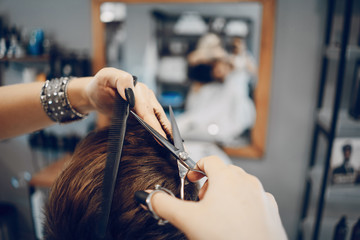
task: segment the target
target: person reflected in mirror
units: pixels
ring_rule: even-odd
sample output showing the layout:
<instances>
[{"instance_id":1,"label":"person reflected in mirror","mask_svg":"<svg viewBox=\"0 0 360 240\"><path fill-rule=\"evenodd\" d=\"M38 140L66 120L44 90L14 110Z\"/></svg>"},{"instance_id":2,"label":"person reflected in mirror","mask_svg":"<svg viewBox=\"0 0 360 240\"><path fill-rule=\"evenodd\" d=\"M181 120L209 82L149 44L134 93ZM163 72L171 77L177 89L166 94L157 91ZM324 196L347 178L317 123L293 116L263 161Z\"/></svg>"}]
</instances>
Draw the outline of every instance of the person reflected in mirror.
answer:
<instances>
[{"instance_id":1,"label":"person reflected in mirror","mask_svg":"<svg viewBox=\"0 0 360 240\"><path fill-rule=\"evenodd\" d=\"M231 55L230 53L230 58L233 64L235 69L238 69L242 71L245 71L253 77L257 77L257 66L255 58L253 56L247 48L246 39L242 38L244 37L234 37L232 41L232 47L233 49Z\"/></svg>"},{"instance_id":2,"label":"person reflected in mirror","mask_svg":"<svg viewBox=\"0 0 360 240\"><path fill-rule=\"evenodd\" d=\"M209 33L200 38L196 49L188 55L189 74L192 84L186 99L185 112L178 117L179 127L185 139L215 142L225 146L236 146L249 144L249 136L243 136L251 129L255 122L256 116L256 111L254 102L251 96L249 84L252 77L245 71L239 69L235 69L230 57L226 50L222 46L222 42L218 35L213 33Z\"/></svg>"}]
</instances>

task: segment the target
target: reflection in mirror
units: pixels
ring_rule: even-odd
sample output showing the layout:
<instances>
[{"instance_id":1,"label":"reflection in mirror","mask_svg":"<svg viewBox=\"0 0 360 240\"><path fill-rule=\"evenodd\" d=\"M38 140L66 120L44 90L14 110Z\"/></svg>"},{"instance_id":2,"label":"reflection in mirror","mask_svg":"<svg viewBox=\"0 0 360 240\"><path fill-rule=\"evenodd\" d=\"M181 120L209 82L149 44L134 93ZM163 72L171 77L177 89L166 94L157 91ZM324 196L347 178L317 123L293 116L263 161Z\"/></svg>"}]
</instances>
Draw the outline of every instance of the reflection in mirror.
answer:
<instances>
[{"instance_id":1,"label":"reflection in mirror","mask_svg":"<svg viewBox=\"0 0 360 240\"><path fill-rule=\"evenodd\" d=\"M119 2L103 2L100 6L99 18L103 24L103 30L105 34L105 65L125 70L136 76L154 91L165 110L171 105L175 111L180 130L186 142L213 144L226 150L248 148L255 143L253 136L256 131L258 114L256 96L259 87L261 55L263 14L263 4L256 2L194 3L190 4L178 3L147 3L127 4ZM243 154L248 157L258 157L264 153Z\"/></svg>"}]
</instances>

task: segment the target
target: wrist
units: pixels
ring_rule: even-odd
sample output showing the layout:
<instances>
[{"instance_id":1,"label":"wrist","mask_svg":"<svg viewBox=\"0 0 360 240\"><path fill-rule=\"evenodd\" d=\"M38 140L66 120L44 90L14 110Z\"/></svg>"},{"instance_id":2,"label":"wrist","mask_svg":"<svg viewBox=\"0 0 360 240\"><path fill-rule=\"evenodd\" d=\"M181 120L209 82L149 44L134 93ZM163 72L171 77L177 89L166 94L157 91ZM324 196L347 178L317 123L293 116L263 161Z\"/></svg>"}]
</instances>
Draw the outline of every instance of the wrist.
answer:
<instances>
[{"instance_id":1,"label":"wrist","mask_svg":"<svg viewBox=\"0 0 360 240\"><path fill-rule=\"evenodd\" d=\"M83 114L87 114L92 111L94 110L94 108L91 103L87 94L86 93L86 87L90 82L92 78L90 77L83 77L81 78L75 78L69 82L68 88L67 90L69 101L70 102L72 107L78 111Z\"/></svg>"}]
</instances>

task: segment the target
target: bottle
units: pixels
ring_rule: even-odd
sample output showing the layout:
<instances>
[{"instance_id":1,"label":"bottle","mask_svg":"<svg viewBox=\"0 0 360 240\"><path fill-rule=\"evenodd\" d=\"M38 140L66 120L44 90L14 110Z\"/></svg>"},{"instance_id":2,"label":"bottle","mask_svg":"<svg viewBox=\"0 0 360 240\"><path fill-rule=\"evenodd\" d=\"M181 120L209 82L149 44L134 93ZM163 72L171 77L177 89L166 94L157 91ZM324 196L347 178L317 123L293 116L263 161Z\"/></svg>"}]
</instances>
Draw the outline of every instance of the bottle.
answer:
<instances>
[{"instance_id":1,"label":"bottle","mask_svg":"<svg viewBox=\"0 0 360 240\"><path fill-rule=\"evenodd\" d=\"M360 240L360 217L354 226L353 226L350 240Z\"/></svg>"},{"instance_id":2,"label":"bottle","mask_svg":"<svg viewBox=\"0 0 360 240\"><path fill-rule=\"evenodd\" d=\"M346 216L342 216L342 217L335 227L333 238L333 240L344 240L346 239L347 231L348 231L347 222Z\"/></svg>"},{"instance_id":3,"label":"bottle","mask_svg":"<svg viewBox=\"0 0 360 240\"><path fill-rule=\"evenodd\" d=\"M0 16L0 59L4 57L6 53L6 50L5 39L3 35L3 20Z\"/></svg>"},{"instance_id":4,"label":"bottle","mask_svg":"<svg viewBox=\"0 0 360 240\"><path fill-rule=\"evenodd\" d=\"M39 56L43 54L43 51L44 33L42 29L37 29L33 30L30 36L29 42L28 49L29 54L35 56Z\"/></svg>"},{"instance_id":5,"label":"bottle","mask_svg":"<svg viewBox=\"0 0 360 240\"><path fill-rule=\"evenodd\" d=\"M0 33L0 59L3 58L7 57L6 56L8 45L8 39L7 41L8 35L8 31L6 27L3 27Z\"/></svg>"},{"instance_id":6,"label":"bottle","mask_svg":"<svg viewBox=\"0 0 360 240\"><path fill-rule=\"evenodd\" d=\"M10 58L20 58L24 56L25 54L25 52L21 45L20 40L20 36L18 30L17 31L16 27L12 27L11 31L10 29L10 34L9 36L10 42L9 46L7 50L7 57Z\"/></svg>"}]
</instances>

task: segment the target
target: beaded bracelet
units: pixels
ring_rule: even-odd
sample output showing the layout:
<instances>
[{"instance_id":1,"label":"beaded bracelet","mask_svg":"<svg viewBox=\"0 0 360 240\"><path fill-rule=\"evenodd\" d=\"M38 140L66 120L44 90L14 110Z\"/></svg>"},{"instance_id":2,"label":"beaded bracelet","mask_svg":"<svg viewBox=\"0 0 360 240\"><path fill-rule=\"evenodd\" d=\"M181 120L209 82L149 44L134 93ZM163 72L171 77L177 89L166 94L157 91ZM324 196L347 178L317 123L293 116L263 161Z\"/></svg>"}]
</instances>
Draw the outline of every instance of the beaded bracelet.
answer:
<instances>
[{"instance_id":1,"label":"beaded bracelet","mask_svg":"<svg viewBox=\"0 0 360 240\"><path fill-rule=\"evenodd\" d=\"M61 123L66 123L82 119L89 114L83 114L75 110L71 105L68 98L67 93L67 88L69 81L70 83L71 78L65 77L60 78L55 78L51 80L46 80L46 81L42 88L40 99L44 110L51 120Z\"/></svg>"}]
</instances>

